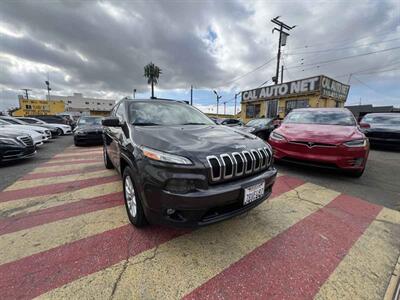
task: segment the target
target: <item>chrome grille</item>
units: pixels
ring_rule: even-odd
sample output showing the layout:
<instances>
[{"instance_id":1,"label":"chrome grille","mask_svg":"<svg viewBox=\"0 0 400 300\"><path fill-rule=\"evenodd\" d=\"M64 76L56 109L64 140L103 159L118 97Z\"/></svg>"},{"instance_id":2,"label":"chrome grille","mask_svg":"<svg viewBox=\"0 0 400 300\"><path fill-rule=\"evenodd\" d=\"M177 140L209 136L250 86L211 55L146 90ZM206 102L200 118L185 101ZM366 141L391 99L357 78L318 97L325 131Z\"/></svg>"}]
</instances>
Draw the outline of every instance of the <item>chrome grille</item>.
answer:
<instances>
[{"instance_id":1,"label":"chrome grille","mask_svg":"<svg viewBox=\"0 0 400 300\"><path fill-rule=\"evenodd\" d=\"M29 146L33 146L33 141L31 137L29 136L18 136L18 140L22 142L24 145Z\"/></svg>"},{"instance_id":2,"label":"chrome grille","mask_svg":"<svg viewBox=\"0 0 400 300\"><path fill-rule=\"evenodd\" d=\"M265 169L269 167L272 161L272 152L266 147L263 148L247 150L241 152L225 153L218 156L215 155L207 156L207 160L209 165L209 173L212 182L216 182L254 173Z\"/></svg>"}]
</instances>

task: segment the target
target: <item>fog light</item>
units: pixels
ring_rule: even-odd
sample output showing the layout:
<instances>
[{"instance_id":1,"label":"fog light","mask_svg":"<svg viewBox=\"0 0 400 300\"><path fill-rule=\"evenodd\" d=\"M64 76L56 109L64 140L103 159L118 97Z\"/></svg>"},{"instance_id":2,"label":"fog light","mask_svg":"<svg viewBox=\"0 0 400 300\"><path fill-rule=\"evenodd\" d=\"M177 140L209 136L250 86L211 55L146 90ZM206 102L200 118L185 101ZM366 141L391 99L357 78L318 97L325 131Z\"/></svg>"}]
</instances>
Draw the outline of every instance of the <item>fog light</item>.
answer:
<instances>
[{"instance_id":1,"label":"fog light","mask_svg":"<svg viewBox=\"0 0 400 300\"><path fill-rule=\"evenodd\" d=\"M167 215L171 215L175 213L175 209L169 208L166 210Z\"/></svg>"},{"instance_id":2,"label":"fog light","mask_svg":"<svg viewBox=\"0 0 400 300\"><path fill-rule=\"evenodd\" d=\"M362 158L358 158L354 160L354 166L361 166L363 162L364 159Z\"/></svg>"},{"instance_id":3,"label":"fog light","mask_svg":"<svg viewBox=\"0 0 400 300\"><path fill-rule=\"evenodd\" d=\"M171 179L167 182L166 189L167 190L174 193L179 193L184 194L182 193L187 193L196 189L195 182L194 180L182 179Z\"/></svg>"}]
</instances>

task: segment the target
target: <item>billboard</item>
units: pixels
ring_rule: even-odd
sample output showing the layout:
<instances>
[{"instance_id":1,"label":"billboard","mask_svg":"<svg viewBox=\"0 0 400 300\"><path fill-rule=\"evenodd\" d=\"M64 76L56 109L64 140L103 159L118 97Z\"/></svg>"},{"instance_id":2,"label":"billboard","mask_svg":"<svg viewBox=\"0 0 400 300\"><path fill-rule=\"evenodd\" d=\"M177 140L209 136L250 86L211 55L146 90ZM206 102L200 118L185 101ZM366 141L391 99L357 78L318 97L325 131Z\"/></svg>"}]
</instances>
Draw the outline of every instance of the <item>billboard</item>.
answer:
<instances>
[{"instance_id":1,"label":"billboard","mask_svg":"<svg viewBox=\"0 0 400 300\"><path fill-rule=\"evenodd\" d=\"M339 100L346 100L350 86L341 83L325 76L316 76L314 77L288 82L276 85L268 86L242 92L242 102L247 102L257 100L277 99L289 96L294 96L297 94L302 94L318 92L320 93L322 97L330 97Z\"/></svg>"}]
</instances>

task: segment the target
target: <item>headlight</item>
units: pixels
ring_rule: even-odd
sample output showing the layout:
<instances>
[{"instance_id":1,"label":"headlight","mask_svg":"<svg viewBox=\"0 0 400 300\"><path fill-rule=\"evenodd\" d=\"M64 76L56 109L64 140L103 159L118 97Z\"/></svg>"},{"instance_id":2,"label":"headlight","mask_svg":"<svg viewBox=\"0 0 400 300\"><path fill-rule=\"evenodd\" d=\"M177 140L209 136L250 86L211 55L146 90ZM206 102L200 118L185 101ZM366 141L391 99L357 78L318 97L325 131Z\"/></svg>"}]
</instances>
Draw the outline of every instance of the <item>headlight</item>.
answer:
<instances>
[{"instance_id":1,"label":"headlight","mask_svg":"<svg viewBox=\"0 0 400 300\"><path fill-rule=\"evenodd\" d=\"M85 131L81 131L80 130L76 131L76 134L79 135L85 135L86 134Z\"/></svg>"},{"instance_id":2,"label":"headlight","mask_svg":"<svg viewBox=\"0 0 400 300\"><path fill-rule=\"evenodd\" d=\"M281 141L286 141L286 138L282 135L273 131L270 136L270 137L272 140Z\"/></svg>"},{"instance_id":3,"label":"headlight","mask_svg":"<svg viewBox=\"0 0 400 300\"><path fill-rule=\"evenodd\" d=\"M42 130L35 129L33 130L41 134L45 134L45 132L46 131Z\"/></svg>"},{"instance_id":4,"label":"headlight","mask_svg":"<svg viewBox=\"0 0 400 300\"><path fill-rule=\"evenodd\" d=\"M9 138L0 138L0 144L7 145L20 145L16 140Z\"/></svg>"},{"instance_id":5,"label":"headlight","mask_svg":"<svg viewBox=\"0 0 400 300\"><path fill-rule=\"evenodd\" d=\"M177 164L190 165L192 164L191 160L185 157L167 153L156 150L142 146L141 149L143 151L143 155L153 160L171 163Z\"/></svg>"},{"instance_id":6,"label":"headlight","mask_svg":"<svg viewBox=\"0 0 400 300\"><path fill-rule=\"evenodd\" d=\"M367 144L367 139L356 139L358 140L354 140L343 143L345 146L350 147L365 147Z\"/></svg>"}]
</instances>

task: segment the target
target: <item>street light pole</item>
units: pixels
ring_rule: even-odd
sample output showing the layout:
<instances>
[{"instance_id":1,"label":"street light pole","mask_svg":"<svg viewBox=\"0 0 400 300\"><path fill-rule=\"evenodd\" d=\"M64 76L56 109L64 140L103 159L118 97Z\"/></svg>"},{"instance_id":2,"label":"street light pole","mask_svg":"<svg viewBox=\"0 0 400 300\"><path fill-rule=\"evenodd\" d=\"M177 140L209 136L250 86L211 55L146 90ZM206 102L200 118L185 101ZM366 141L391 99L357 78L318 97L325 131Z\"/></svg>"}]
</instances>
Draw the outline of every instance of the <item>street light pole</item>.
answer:
<instances>
[{"instance_id":1,"label":"street light pole","mask_svg":"<svg viewBox=\"0 0 400 300\"><path fill-rule=\"evenodd\" d=\"M234 114L236 117L236 112L237 98L238 95L241 95L241 92L239 92L235 94L235 98L234 109Z\"/></svg>"},{"instance_id":2,"label":"street light pole","mask_svg":"<svg viewBox=\"0 0 400 300\"><path fill-rule=\"evenodd\" d=\"M133 89L133 99L135 99L136 89Z\"/></svg>"},{"instance_id":3,"label":"street light pole","mask_svg":"<svg viewBox=\"0 0 400 300\"><path fill-rule=\"evenodd\" d=\"M25 91L26 98L28 101L29 98L28 91L31 91L31 89L24 88L26 89L22 89L20 90Z\"/></svg>"},{"instance_id":4,"label":"street light pole","mask_svg":"<svg viewBox=\"0 0 400 300\"><path fill-rule=\"evenodd\" d=\"M191 85L190 96L190 105L193 105L193 85Z\"/></svg>"},{"instance_id":5,"label":"street light pole","mask_svg":"<svg viewBox=\"0 0 400 300\"><path fill-rule=\"evenodd\" d=\"M46 80L45 82L47 86L48 96L48 101L50 101L50 93L51 87L50 89L50 84L49 80Z\"/></svg>"},{"instance_id":6,"label":"street light pole","mask_svg":"<svg viewBox=\"0 0 400 300\"><path fill-rule=\"evenodd\" d=\"M219 109L219 101L222 97L223 96L219 96L217 92L214 90L213 91L216 96L217 104L217 117L218 119Z\"/></svg>"}]
</instances>

